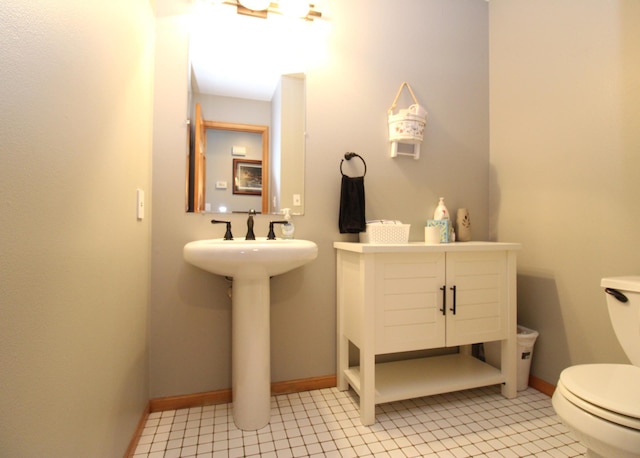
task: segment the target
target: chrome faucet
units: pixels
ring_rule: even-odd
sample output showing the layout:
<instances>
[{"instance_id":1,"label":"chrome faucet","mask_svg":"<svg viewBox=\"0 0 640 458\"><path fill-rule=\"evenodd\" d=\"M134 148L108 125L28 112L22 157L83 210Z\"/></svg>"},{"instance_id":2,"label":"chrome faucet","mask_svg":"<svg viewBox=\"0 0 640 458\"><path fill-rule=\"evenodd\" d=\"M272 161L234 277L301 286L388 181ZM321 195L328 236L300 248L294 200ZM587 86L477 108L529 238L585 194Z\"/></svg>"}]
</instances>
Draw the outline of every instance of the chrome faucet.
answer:
<instances>
[{"instance_id":1,"label":"chrome faucet","mask_svg":"<svg viewBox=\"0 0 640 458\"><path fill-rule=\"evenodd\" d=\"M253 230L254 224L254 216L257 212L253 209L252 209L248 212L249 214L247 222L247 233L245 239L248 240L255 240L255 235Z\"/></svg>"}]
</instances>

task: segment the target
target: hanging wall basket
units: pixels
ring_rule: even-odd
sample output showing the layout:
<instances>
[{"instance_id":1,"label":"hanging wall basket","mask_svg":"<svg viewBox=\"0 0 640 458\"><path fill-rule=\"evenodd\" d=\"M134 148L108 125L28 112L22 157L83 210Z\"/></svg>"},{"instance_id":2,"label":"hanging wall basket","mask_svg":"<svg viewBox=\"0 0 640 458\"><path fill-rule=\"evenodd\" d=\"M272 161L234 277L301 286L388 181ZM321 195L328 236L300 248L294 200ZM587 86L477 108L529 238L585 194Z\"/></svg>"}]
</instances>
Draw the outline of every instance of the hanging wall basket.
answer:
<instances>
[{"instance_id":1,"label":"hanging wall basket","mask_svg":"<svg viewBox=\"0 0 640 458\"><path fill-rule=\"evenodd\" d=\"M388 111L389 140L391 144L391 157L395 157L398 155L407 155L418 159L420 152L420 145L423 140L426 123L427 112L419 103L408 82L403 82L400 87L392 104ZM394 114L398 99L402 91L406 87L415 103L406 109L399 109L398 113ZM413 153L399 152L397 147L398 143L414 144Z\"/></svg>"}]
</instances>

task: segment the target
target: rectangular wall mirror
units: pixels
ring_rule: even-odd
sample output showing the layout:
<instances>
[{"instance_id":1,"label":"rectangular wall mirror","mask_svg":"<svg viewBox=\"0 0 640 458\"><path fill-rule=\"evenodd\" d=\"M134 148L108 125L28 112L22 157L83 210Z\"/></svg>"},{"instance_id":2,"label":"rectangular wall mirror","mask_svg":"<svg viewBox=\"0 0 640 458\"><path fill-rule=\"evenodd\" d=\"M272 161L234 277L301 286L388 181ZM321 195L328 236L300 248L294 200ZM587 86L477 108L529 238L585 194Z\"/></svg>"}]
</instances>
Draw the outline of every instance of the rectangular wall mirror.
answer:
<instances>
[{"instance_id":1,"label":"rectangular wall mirror","mask_svg":"<svg viewBox=\"0 0 640 458\"><path fill-rule=\"evenodd\" d=\"M290 208L292 214L304 215L305 111L305 75L301 73L278 73L266 70L262 64L264 56L256 56L255 64L248 69L237 61L250 61L253 53L265 54L264 47L248 50L236 49L236 42L232 53L210 33L192 33L190 37L189 96L190 127L187 159L186 208L187 212L205 212L222 213L247 212L251 209L264 213L281 213L283 208ZM234 193L234 158L261 162L261 193Z\"/></svg>"}]
</instances>

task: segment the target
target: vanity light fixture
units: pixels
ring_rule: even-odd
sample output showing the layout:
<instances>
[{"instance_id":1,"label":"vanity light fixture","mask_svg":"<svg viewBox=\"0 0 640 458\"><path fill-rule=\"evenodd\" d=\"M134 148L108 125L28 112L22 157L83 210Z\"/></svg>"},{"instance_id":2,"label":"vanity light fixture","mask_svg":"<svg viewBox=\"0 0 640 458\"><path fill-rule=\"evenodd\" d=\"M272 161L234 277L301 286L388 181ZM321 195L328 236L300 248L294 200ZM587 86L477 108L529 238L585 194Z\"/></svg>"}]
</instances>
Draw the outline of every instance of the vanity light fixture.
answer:
<instances>
[{"instance_id":1,"label":"vanity light fixture","mask_svg":"<svg viewBox=\"0 0 640 458\"><path fill-rule=\"evenodd\" d=\"M312 21L322 17L322 13L314 9L315 5L310 3L306 0L278 0L274 1L268 0L225 0L220 3L231 5L235 5L239 14L267 19L269 13L293 17L298 17L308 21Z\"/></svg>"},{"instance_id":2,"label":"vanity light fixture","mask_svg":"<svg viewBox=\"0 0 640 458\"><path fill-rule=\"evenodd\" d=\"M269 8L271 1L269 0L239 0L239 4L248 9L255 11L261 11L266 10Z\"/></svg>"}]
</instances>

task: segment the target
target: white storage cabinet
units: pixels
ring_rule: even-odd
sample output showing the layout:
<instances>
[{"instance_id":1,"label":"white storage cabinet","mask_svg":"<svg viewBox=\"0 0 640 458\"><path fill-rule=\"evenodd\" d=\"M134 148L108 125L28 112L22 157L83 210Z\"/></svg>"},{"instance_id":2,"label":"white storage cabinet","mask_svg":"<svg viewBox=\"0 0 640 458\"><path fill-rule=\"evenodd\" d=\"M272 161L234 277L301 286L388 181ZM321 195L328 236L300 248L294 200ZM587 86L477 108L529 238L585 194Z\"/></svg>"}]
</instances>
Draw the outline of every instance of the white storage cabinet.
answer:
<instances>
[{"instance_id":1,"label":"white storage cabinet","mask_svg":"<svg viewBox=\"0 0 640 458\"><path fill-rule=\"evenodd\" d=\"M360 398L361 423L368 425L375 423L375 404L502 383L502 394L510 399L517 395L516 266L516 251L521 245L508 243L474 242L427 245L423 243L391 244L371 244L334 242L337 253L337 381L339 390L347 390L350 384ZM460 352L453 354L375 364L375 356L379 355L443 347L460 347ZM470 344L501 340L501 371L470 356ZM349 341L359 349L359 366L349 367Z\"/></svg>"}]
</instances>

